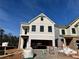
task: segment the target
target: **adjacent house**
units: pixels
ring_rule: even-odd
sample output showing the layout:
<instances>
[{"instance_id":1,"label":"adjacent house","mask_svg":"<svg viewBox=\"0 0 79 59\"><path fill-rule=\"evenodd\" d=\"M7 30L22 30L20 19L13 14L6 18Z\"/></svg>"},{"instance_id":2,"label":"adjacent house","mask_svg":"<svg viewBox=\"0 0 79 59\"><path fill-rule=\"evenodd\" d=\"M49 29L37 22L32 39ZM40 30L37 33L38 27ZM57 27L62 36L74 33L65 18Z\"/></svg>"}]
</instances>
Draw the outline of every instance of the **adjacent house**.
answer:
<instances>
[{"instance_id":1,"label":"adjacent house","mask_svg":"<svg viewBox=\"0 0 79 59\"><path fill-rule=\"evenodd\" d=\"M24 49L30 47L34 48L38 48L40 45L41 47L48 46L57 46L57 47L61 45L61 42L65 43L64 44L73 48L75 46L76 42L77 41L79 37L78 38L79 34L79 19L76 20L72 22L67 26L62 26L58 25L54 22L52 21L53 19L52 20L44 14L42 12L41 14L37 16L28 22L24 23L21 24L20 31L19 44L19 48Z\"/></svg>"},{"instance_id":2,"label":"adjacent house","mask_svg":"<svg viewBox=\"0 0 79 59\"><path fill-rule=\"evenodd\" d=\"M68 25L61 28L60 26L59 31L60 35L59 36L63 38L65 40L64 43L68 46L72 48L77 48L77 43L79 43L79 19L77 17L77 19L73 21L69 24Z\"/></svg>"}]
</instances>

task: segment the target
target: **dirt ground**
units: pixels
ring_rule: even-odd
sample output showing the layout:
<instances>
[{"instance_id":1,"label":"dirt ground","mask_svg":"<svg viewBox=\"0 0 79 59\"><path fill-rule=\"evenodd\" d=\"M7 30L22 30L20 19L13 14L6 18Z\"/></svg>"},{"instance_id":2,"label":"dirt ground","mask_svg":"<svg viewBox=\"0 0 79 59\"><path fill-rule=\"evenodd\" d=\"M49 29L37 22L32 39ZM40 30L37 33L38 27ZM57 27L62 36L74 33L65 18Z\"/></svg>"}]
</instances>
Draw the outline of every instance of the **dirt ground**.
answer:
<instances>
[{"instance_id":1,"label":"dirt ground","mask_svg":"<svg viewBox=\"0 0 79 59\"><path fill-rule=\"evenodd\" d=\"M35 50L34 51L34 52L36 55L34 59L75 59L70 56L66 56L66 55L62 53L54 54L50 53L52 54L48 53L42 53L42 51L37 49Z\"/></svg>"},{"instance_id":2,"label":"dirt ground","mask_svg":"<svg viewBox=\"0 0 79 59\"><path fill-rule=\"evenodd\" d=\"M6 51L7 54L5 55L0 55L0 59L23 59L23 57L21 51L17 49L11 49Z\"/></svg>"},{"instance_id":3,"label":"dirt ground","mask_svg":"<svg viewBox=\"0 0 79 59\"><path fill-rule=\"evenodd\" d=\"M75 59L71 56L66 56L66 55L62 53L56 53L58 54L54 53L49 52L51 53L44 51L46 50L34 49L34 59ZM0 59L23 59L23 58L22 54L19 54L18 52L15 54L11 55L7 57L1 58ZM12 52L13 52L13 51L12 50Z\"/></svg>"}]
</instances>

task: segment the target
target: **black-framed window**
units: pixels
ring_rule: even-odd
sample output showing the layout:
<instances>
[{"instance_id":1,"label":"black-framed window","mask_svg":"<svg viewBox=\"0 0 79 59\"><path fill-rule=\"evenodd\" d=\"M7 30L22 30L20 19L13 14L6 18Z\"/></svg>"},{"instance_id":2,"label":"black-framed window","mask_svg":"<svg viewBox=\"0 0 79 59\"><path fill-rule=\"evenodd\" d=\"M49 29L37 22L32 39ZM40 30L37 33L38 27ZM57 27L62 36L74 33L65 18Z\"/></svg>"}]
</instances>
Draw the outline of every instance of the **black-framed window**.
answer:
<instances>
[{"instance_id":1,"label":"black-framed window","mask_svg":"<svg viewBox=\"0 0 79 59\"><path fill-rule=\"evenodd\" d=\"M62 29L62 34L65 35L65 31L66 30Z\"/></svg>"},{"instance_id":2,"label":"black-framed window","mask_svg":"<svg viewBox=\"0 0 79 59\"><path fill-rule=\"evenodd\" d=\"M40 32L44 32L44 26L40 26Z\"/></svg>"},{"instance_id":3,"label":"black-framed window","mask_svg":"<svg viewBox=\"0 0 79 59\"><path fill-rule=\"evenodd\" d=\"M27 29L25 29L25 34L27 34Z\"/></svg>"},{"instance_id":4,"label":"black-framed window","mask_svg":"<svg viewBox=\"0 0 79 59\"><path fill-rule=\"evenodd\" d=\"M43 21L44 20L42 16L41 17L41 21Z\"/></svg>"},{"instance_id":5,"label":"black-framed window","mask_svg":"<svg viewBox=\"0 0 79 59\"><path fill-rule=\"evenodd\" d=\"M36 30L36 25L32 25L32 31L35 32Z\"/></svg>"},{"instance_id":6,"label":"black-framed window","mask_svg":"<svg viewBox=\"0 0 79 59\"><path fill-rule=\"evenodd\" d=\"M75 28L72 28L72 34L76 34L76 32Z\"/></svg>"},{"instance_id":7,"label":"black-framed window","mask_svg":"<svg viewBox=\"0 0 79 59\"><path fill-rule=\"evenodd\" d=\"M48 26L48 32L52 32L52 26Z\"/></svg>"}]
</instances>

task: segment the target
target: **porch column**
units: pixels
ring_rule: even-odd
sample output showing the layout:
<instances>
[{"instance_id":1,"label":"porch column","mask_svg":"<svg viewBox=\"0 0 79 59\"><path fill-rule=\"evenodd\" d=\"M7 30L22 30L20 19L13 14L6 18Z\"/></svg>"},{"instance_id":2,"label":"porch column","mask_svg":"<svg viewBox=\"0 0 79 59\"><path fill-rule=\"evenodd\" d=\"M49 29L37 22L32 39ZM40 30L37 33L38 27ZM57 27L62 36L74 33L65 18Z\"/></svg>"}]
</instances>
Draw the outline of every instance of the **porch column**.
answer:
<instances>
[{"instance_id":1,"label":"porch column","mask_svg":"<svg viewBox=\"0 0 79 59\"><path fill-rule=\"evenodd\" d=\"M77 41L78 39L79 38L75 38L71 39L74 40L70 43L72 43L72 48L77 49L76 39Z\"/></svg>"},{"instance_id":2,"label":"porch column","mask_svg":"<svg viewBox=\"0 0 79 59\"><path fill-rule=\"evenodd\" d=\"M21 37L20 36L19 41L18 48L21 49L23 49L23 38Z\"/></svg>"},{"instance_id":3,"label":"porch column","mask_svg":"<svg viewBox=\"0 0 79 59\"><path fill-rule=\"evenodd\" d=\"M56 47L55 46L55 38L53 38L52 42L52 46Z\"/></svg>"},{"instance_id":4,"label":"porch column","mask_svg":"<svg viewBox=\"0 0 79 59\"><path fill-rule=\"evenodd\" d=\"M66 39L64 38L63 37L64 41L64 45L66 46Z\"/></svg>"},{"instance_id":5,"label":"porch column","mask_svg":"<svg viewBox=\"0 0 79 59\"><path fill-rule=\"evenodd\" d=\"M58 47L62 46L61 45L61 40L62 39L58 38Z\"/></svg>"}]
</instances>

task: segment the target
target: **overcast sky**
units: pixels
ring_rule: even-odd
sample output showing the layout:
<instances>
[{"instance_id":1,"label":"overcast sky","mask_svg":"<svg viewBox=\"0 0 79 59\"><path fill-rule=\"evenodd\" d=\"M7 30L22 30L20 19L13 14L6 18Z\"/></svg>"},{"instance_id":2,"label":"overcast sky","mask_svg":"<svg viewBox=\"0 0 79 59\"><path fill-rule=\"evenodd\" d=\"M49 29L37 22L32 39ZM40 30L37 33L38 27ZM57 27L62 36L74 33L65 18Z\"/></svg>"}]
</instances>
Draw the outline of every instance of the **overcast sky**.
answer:
<instances>
[{"instance_id":1,"label":"overcast sky","mask_svg":"<svg viewBox=\"0 0 79 59\"><path fill-rule=\"evenodd\" d=\"M6 32L11 33L14 35L19 35L20 26L21 22L25 22L29 21L34 17L41 13L41 12L45 14L56 23L61 25L65 25L69 23L73 20L74 20L79 17L79 0L0 0L0 27L4 28Z\"/></svg>"}]
</instances>

